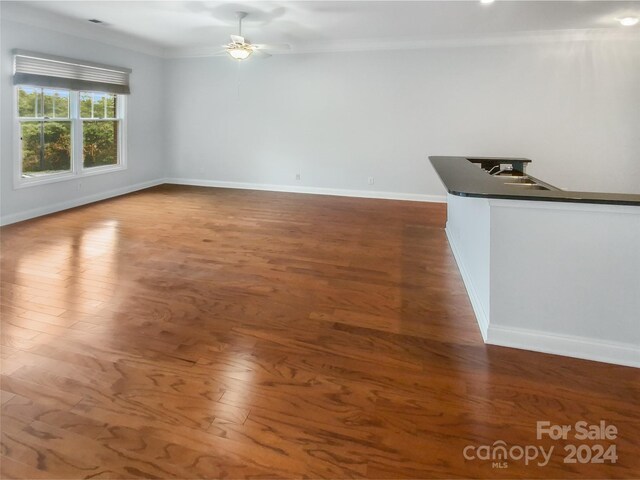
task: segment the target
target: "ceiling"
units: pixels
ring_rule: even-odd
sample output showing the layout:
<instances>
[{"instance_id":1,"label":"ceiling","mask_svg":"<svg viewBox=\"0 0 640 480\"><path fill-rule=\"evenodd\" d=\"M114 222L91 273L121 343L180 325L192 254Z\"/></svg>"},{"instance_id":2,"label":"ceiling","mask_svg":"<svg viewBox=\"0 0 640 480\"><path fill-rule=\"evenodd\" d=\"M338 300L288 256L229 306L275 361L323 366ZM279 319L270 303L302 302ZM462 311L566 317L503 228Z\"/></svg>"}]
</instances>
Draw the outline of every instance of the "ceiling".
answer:
<instances>
[{"instance_id":1,"label":"ceiling","mask_svg":"<svg viewBox=\"0 0 640 480\"><path fill-rule=\"evenodd\" d=\"M640 16L640 1L498 1L488 5L473 1L255 1L234 2L212 1L45 1L1 2L2 17L68 32L163 56L174 57L206 54L219 48L237 28L236 10L250 13L243 23L243 32L251 41L259 43L287 43L291 45L291 52L338 51L426 47L434 43L477 43L590 32L600 35L639 35L640 25L626 28L619 25L615 18L631 15ZM103 20L103 25L90 24L87 19Z\"/></svg>"}]
</instances>

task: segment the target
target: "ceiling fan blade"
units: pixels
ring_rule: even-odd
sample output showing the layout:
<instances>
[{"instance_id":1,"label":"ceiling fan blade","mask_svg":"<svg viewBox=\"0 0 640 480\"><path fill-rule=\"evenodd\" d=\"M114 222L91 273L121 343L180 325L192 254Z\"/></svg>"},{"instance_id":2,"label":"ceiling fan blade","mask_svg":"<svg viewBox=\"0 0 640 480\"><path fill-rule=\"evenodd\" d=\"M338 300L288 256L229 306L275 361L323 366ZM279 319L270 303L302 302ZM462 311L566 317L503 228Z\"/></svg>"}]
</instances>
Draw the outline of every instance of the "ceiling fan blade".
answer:
<instances>
[{"instance_id":1,"label":"ceiling fan blade","mask_svg":"<svg viewBox=\"0 0 640 480\"><path fill-rule=\"evenodd\" d=\"M233 43L241 44L245 44L245 38L239 35L230 35L231 41Z\"/></svg>"},{"instance_id":2,"label":"ceiling fan blade","mask_svg":"<svg viewBox=\"0 0 640 480\"><path fill-rule=\"evenodd\" d=\"M252 47L256 50L272 50L276 51L281 50L279 51L286 50L290 50L291 48L289 44L252 44Z\"/></svg>"},{"instance_id":3,"label":"ceiling fan blade","mask_svg":"<svg viewBox=\"0 0 640 480\"><path fill-rule=\"evenodd\" d=\"M269 54L262 50L254 49L252 54L258 58L267 58L273 56Z\"/></svg>"},{"instance_id":4,"label":"ceiling fan blade","mask_svg":"<svg viewBox=\"0 0 640 480\"><path fill-rule=\"evenodd\" d=\"M211 53L205 52L198 54L192 55L193 57L200 58L206 58L220 56L224 56L228 54L228 50L225 48L224 50L220 50L212 52Z\"/></svg>"}]
</instances>

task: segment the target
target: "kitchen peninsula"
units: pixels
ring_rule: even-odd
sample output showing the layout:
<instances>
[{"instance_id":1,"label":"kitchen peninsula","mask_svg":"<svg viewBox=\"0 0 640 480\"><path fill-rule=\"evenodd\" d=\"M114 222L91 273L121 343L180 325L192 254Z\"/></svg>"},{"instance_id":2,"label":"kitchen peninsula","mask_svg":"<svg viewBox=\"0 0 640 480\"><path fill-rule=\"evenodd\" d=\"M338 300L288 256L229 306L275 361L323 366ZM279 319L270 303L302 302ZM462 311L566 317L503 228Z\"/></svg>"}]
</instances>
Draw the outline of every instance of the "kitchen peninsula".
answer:
<instances>
[{"instance_id":1,"label":"kitchen peninsula","mask_svg":"<svg viewBox=\"0 0 640 480\"><path fill-rule=\"evenodd\" d=\"M446 233L468 292L485 343L640 367L640 195L570 191L562 190L527 174L526 168L532 160L518 158L450 157L433 156L429 159L447 190L448 214Z\"/></svg>"}]
</instances>

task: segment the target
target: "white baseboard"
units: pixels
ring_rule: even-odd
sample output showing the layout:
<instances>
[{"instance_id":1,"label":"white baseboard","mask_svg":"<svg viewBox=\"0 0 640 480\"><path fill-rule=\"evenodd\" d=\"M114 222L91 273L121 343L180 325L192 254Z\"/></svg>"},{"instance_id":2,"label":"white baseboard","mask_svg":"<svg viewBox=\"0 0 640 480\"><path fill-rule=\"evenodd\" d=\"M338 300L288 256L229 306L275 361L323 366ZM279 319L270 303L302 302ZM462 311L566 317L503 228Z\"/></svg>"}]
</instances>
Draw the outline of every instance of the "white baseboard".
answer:
<instances>
[{"instance_id":1,"label":"white baseboard","mask_svg":"<svg viewBox=\"0 0 640 480\"><path fill-rule=\"evenodd\" d=\"M471 277L464 264L459 250L456 245L455 241L451 232L448 228L445 228L445 232L447 236L449 243L460 272L472 306L482 337L485 342L487 341L487 333L489 326L489 319L483 308L478 295L474 287Z\"/></svg>"},{"instance_id":2,"label":"white baseboard","mask_svg":"<svg viewBox=\"0 0 640 480\"><path fill-rule=\"evenodd\" d=\"M129 193L165 183L164 179L157 179L103 192L78 198L71 200L12 214L6 215L0 217L0 225L6 225L69 209Z\"/></svg>"},{"instance_id":3,"label":"white baseboard","mask_svg":"<svg viewBox=\"0 0 640 480\"><path fill-rule=\"evenodd\" d=\"M551 333L518 328L490 325L488 331L488 339L485 343L558 355L634 367L640 367L640 351L637 346L629 344L609 342L603 342L596 339L573 336L565 336Z\"/></svg>"},{"instance_id":4,"label":"white baseboard","mask_svg":"<svg viewBox=\"0 0 640 480\"><path fill-rule=\"evenodd\" d=\"M166 183L185 185L256 190L327 195L368 198L445 203L447 198L443 195L430 195L356 190L336 189L312 187L299 187L293 186L232 182L176 178L169 178L144 182L75 199L17 213L0 216L0 226L7 225L99 201Z\"/></svg>"},{"instance_id":5,"label":"white baseboard","mask_svg":"<svg viewBox=\"0 0 640 480\"><path fill-rule=\"evenodd\" d=\"M387 199L392 200L402 200L422 202L427 202L446 203L446 195L434 195L388 192L384 192L368 190L353 190L302 186L282 185L251 183L208 180L177 178L167 178L164 183L195 186L201 186L223 188L256 190L280 192L312 194L367 198Z\"/></svg>"}]
</instances>

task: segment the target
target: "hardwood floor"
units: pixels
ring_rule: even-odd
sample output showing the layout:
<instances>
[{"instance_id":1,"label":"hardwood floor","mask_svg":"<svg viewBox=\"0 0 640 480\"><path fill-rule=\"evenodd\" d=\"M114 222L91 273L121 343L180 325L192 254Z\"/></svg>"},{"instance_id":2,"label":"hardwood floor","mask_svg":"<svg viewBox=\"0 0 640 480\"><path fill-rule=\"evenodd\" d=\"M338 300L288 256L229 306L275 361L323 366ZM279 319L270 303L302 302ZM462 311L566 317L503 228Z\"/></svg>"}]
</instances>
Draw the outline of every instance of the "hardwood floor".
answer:
<instances>
[{"instance_id":1,"label":"hardwood floor","mask_svg":"<svg viewBox=\"0 0 640 480\"><path fill-rule=\"evenodd\" d=\"M165 186L2 228L2 478L302 478L471 478L640 478L639 370L635 369L483 345L462 281L444 235L445 205L174 186ZM548 466L512 460L505 469L493 468L491 461L464 460L464 446L492 445L501 439L508 445L556 446ZM615 441L535 440L537 420L572 425L581 420L614 424L620 433ZM617 444L617 464L564 464L565 444Z\"/></svg>"}]
</instances>

